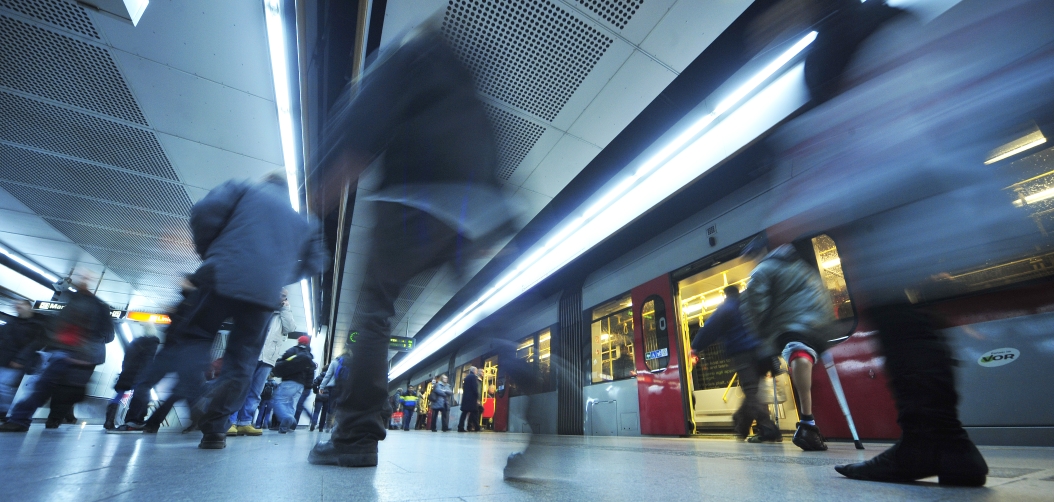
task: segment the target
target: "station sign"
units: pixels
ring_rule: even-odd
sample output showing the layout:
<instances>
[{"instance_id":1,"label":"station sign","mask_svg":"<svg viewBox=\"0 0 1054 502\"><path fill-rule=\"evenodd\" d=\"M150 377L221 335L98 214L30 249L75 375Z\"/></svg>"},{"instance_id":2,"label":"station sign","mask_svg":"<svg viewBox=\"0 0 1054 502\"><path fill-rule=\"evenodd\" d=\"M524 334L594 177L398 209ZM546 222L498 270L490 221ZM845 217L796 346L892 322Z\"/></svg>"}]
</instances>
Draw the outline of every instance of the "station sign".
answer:
<instances>
[{"instance_id":1,"label":"station sign","mask_svg":"<svg viewBox=\"0 0 1054 502\"><path fill-rule=\"evenodd\" d=\"M33 306L34 310L49 311L60 311L65 307L65 303L46 301L36 301ZM115 319L119 319L123 318L126 312L122 310L110 309L110 316Z\"/></svg>"},{"instance_id":2,"label":"station sign","mask_svg":"<svg viewBox=\"0 0 1054 502\"><path fill-rule=\"evenodd\" d=\"M648 352L645 355L645 359L647 360L660 359L658 358L668 357L669 353L668 348L665 348L657 350Z\"/></svg>"},{"instance_id":3,"label":"station sign","mask_svg":"<svg viewBox=\"0 0 1054 502\"><path fill-rule=\"evenodd\" d=\"M401 352L407 352L413 349L415 345L415 338L406 337L390 336L389 349ZM349 333L348 339L348 343L356 343L356 339L359 334L356 330Z\"/></svg>"},{"instance_id":4,"label":"station sign","mask_svg":"<svg viewBox=\"0 0 1054 502\"><path fill-rule=\"evenodd\" d=\"M141 322L157 324L171 324L171 320L168 315L134 311L129 311L126 316L126 319Z\"/></svg>"}]
</instances>

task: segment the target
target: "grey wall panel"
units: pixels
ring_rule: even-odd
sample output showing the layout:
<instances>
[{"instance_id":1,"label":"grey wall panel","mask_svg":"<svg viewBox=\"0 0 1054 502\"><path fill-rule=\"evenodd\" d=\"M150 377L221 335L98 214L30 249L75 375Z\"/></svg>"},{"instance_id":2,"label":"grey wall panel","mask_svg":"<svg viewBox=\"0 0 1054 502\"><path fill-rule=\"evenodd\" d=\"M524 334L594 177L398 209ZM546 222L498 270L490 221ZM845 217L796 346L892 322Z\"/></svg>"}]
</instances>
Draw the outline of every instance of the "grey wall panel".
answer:
<instances>
[{"instance_id":1,"label":"grey wall panel","mask_svg":"<svg viewBox=\"0 0 1054 502\"><path fill-rule=\"evenodd\" d=\"M641 435L639 423L639 405L637 381L633 379L626 379L587 386L583 388L584 424L584 435L610 435L611 430L615 430L616 434L622 436L637 436Z\"/></svg>"},{"instance_id":2,"label":"grey wall panel","mask_svg":"<svg viewBox=\"0 0 1054 502\"><path fill-rule=\"evenodd\" d=\"M519 396L510 398L509 425L509 432L545 434L557 434L557 393L554 391L530 396Z\"/></svg>"}]
</instances>

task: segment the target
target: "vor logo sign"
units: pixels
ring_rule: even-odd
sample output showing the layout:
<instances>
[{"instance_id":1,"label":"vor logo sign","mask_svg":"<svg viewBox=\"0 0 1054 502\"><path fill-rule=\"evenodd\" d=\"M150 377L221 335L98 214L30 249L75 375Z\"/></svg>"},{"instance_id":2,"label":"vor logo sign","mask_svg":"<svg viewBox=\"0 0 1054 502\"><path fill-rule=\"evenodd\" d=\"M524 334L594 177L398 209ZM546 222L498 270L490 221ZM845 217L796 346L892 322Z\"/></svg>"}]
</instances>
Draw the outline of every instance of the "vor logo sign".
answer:
<instances>
[{"instance_id":1,"label":"vor logo sign","mask_svg":"<svg viewBox=\"0 0 1054 502\"><path fill-rule=\"evenodd\" d=\"M1011 348L1001 348L992 350L981 355L978 360L978 364L984 367L994 367L1006 365L1019 359L1020 353L1017 349Z\"/></svg>"}]
</instances>

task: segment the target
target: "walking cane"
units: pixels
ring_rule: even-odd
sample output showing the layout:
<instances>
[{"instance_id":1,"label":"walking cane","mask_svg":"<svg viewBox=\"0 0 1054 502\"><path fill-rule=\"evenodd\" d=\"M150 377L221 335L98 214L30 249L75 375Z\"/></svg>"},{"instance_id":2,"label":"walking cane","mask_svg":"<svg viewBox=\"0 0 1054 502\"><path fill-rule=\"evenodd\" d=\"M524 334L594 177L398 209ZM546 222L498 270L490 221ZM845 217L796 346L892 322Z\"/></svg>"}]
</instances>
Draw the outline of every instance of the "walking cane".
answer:
<instances>
[{"instance_id":1,"label":"walking cane","mask_svg":"<svg viewBox=\"0 0 1054 502\"><path fill-rule=\"evenodd\" d=\"M856 449L865 449L860 440L845 397L835 365L833 357L829 352L823 352L821 356L837 399L851 431Z\"/></svg>"}]
</instances>

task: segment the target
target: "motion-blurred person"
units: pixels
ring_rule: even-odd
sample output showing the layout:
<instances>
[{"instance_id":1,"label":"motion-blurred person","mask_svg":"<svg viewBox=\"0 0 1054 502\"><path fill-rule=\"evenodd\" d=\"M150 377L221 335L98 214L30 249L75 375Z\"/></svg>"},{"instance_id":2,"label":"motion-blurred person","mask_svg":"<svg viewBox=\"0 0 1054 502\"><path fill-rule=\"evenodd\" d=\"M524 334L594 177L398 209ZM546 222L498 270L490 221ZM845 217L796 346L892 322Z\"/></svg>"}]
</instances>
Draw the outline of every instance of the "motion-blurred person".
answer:
<instances>
[{"instance_id":1,"label":"motion-blurred person","mask_svg":"<svg viewBox=\"0 0 1054 502\"><path fill-rule=\"evenodd\" d=\"M156 336L148 334L137 338L131 342L126 350L121 372L114 386L116 395L107 406L104 424L104 429L111 430L116 429L115 422L120 403L127 392L133 390L141 371L152 363L161 340ZM153 325L147 325L149 330L153 330Z\"/></svg>"},{"instance_id":2,"label":"motion-blurred person","mask_svg":"<svg viewBox=\"0 0 1054 502\"><path fill-rule=\"evenodd\" d=\"M475 431L479 432L480 412L480 384L478 376L478 369L473 365L464 377L462 385L462 394L460 406L461 413L458 422L458 432Z\"/></svg>"},{"instance_id":3,"label":"motion-blurred person","mask_svg":"<svg viewBox=\"0 0 1054 502\"><path fill-rule=\"evenodd\" d=\"M296 422L296 407L301 402L300 398L311 386L314 376L315 363L309 346L311 338L305 335L298 338L297 345L289 349L278 359L275 369L276 375L282 378L282 383L276 389L272 398L275 416L280 420L279 432L284 434L294 429Z\"/></svg>"},{"instance_id":4,"label":"motion-blurred person","mask_svg":"<svg viewBox=\"0 0 1054 502\"><path fill-rule=\"evenodd\" d=\"M361 81L354 82L334 107L332 119L325 132L315 176L323 186L340 187L356 177L384 153L382 180L372 198L376 203L377 222L373 230L367 269L359 299L365 319L349 362L347 376L333 402L337 418L330 441L317 444L308 459L313 463L352 467L377 465L377 443L386 437L385 421L392 411L387 404L387 354L395 301L406 284L420 272L452 261L456 271L464 267L468 245L485 248L510 229L514 215L497 180L498 152L492 125L474 87L473 77L437 28L442 19L435 17L388 50L366 71ZM335 206L337 190L330 190L330 199L318 203L319 210L326 213Z\"/></svg>"},{"instance_id":5,"label":"motion-blurred person","mask_svg":"<svg viewBox=\"0 0 1054 502\"><path fill-rule=\"evenodd\" d=\"M953 355L945 333L938 330L935 318L914 304L948 296L939 289L939 277L1029 257L1052 244L1003 189L1015 182L1005 169L986 165L992 151L1006 142L1007 135L1054 109L1050 77L1054 72L1054 37L1049 20L1054 18L1054 4L1048 1L1009 0L1002 2L964 0L925 27L911 16L877 2L846 2L818 26L819 36L806 64L807 82L814 97L831 99L788 124L773 138L797 173L771 216L779 233L792 238L835 229L840 250L853 258L842 266L856 302L877 330L902 433L900 442L867 462L835 467L844 476L862 480L905 482L936 475L942 484L976 486L985 484L988 467L958 419Z\"/></svg>"},{"instance_id":6,"label":"motion-blurred person","mask_svg":"<svg viewBox=\"0 0 1054 502\"><path fill-rule=\"evenodd\" d=\"M94 281L94 275L90 272L81 270L74 275L73 282L76 289L63 309L59 312L54 331L49 340L52 355L30 394L10 408L8 421L0 426L0 432L28 432L34 412L50 399L52 416L62 417L72 410L73 405L83 399L88 382L96 366L105 362L106 344L113 341L115 334L109 306L93 294L89 288ZM48 426L58 427L58 423L49 422Z\"/></svg>"},{"instance_id":7,"label":"motion-blurred person","mask_svg":"<svg viewBox=\"0 0 1054 502\"><path fill-rule=\"evenodd\" d=\"M793 245L782 245L763 257L751 273L747 288L741 298L741 313L749 331L758 335L763 343L763 358L779 352L787 362L798 398L801 415L792 441L804 451L825 451L828 447L815 422L812 406L812 370L819 357L819 353L825 350L835 320L833 308L829 295L816 268L805 262ZM742 254L752 258L761 255L767 246L762 236L748 243Z\"/></svg>"},{"instance_id":8,"label":"motion-blurred person","mask_svg":"<svg viewBox=\"0 0 1054 502\"><path fill-rule=\"evenodd\" d=\"M281 348L289 333L297 330L290 305L288 301L288 290L283 288L281 294L281 306L271 317L265 341L255 369L250 379L248 391L244 404L231 418L232 426L227 432L228 436L235 435L258 436L262 435L262 430L252 425L254 415L259 407L263 388L278 358L281 354Z\"/></svg>"},{"instance_id":9,"label":"motion-blurred person","mask_svg":"<svg viewBox=\"0 0 1054 502\"><path fill-rule=\"evenodd\" d=\"M412 418L416 410L417 406L418 396L416 390L411 387L404 394L400 396L399 401L403 415L402 430L409 431Z\"/></svg>"},{"instance_id":10,"label":"motion-blurred person","mask_svg":"<svg viewBox=\"0 0 1054 502\"><path fill-rule=\"evenodd\" d=\"M255 419L255 427L258 429L270 428L273 410L273 395L279 384L276 381L273 375L269 375L268 379L265 383L264 387L261 392L261 401Z\"/></svg>"},{"instance_id":11,"label":"motion-blurred person","mask_svg":"<svg viewBox=\"0 0 1054 502\"><path fill-rule=\"evenodd\" d=\"M304 389L299 398L296 404L293 424L290 430L295 430L299 424L302 415L306 412L310 418L312 415L312 411L307 408L306 401L313 393L312 391L316 376L315 375L315 369L317 369L317 363L313 363L311 374L311 380L306 383Z\"/></svg>"},{"instance_id":12,"label":"motion-blurred person","mask_svg":"<svg viewBox=\"0 0 1054 502\"><path fill-rule=\"evenodd\" d=\"M33 313L32 302L25 300L18 300L15 304L17 317L0 327L0 421L7 421L7 413L25 374L36 374L42 363L42 357L36 352L48 345L43 321Z\"/></svg>"},{"instance_id":13,"label":"motion-blurred person","mask_svg":"<svg viewBox=\"0 0 1054 502\"><path fill-rule=\"evenodd\" d=\"M340 374L344 356L340 356L330 364L326 368L322 375L317 378L318 382L314 410L312 416L312 422L310 430L314 430L317 427L321 432L325 432L328 428L328 424L330 403L330 398L333 394L333 389Z\"/></svg>"},{"instance_id":14,"label":"motion-blurred person","mask_svg":"<svg viewBox=\"0 0 1054 502\"><path fill-rule=\"evenodd\" d=\"M402 423L401 407L400 400L404 392L403 388L398 388L395 393L389 396L388 399L390 409L395 411L390 419L389 418L388 430L396 430L400 428Z\"/></svg>"},{"instance_id":15,"label":"motion-blurred person","mask_svg":"<svg viewBox=\"0 0 1054 502\"><path fill-rule=\"evenodd\" d=\"M740 310L740 293L737 286L732 285L724 288L725 299L699 329L691 343L692 352L699 353L714 343L721 342L726 355L732 360L744 397L742 404L733 415L733 428L739 440L745 439L750 431L752 425L756 420L758 433L748 440L753 443L782 441L782 435L776 425L769 416L768 407L759 399L758 392L760 378L772 370L772 357L759 357L758 350L760 343L755 336L749 333L744 325Z\"/></svg>"},{"instance_id":16,"label":"motion-blurred person","mask_svg":"<svg viewBox=\"0 0 1054 502\"><path fill-rule=\"evenodd\" d=\"M452 392L447 375L444 374L439 377L433 387L430 397L431 425L431 431L436 432L438 421L441 414L442 426L442 431L445 432L449 431L449 413L451 402Z\"/></svg>"},{"instance_id":17,"label":"motion-blurred person","mask_svg":"<svg viewBox=\"0 0 1054 502\"><path fill-rule=\"evenodd\" d=\"M207 337L194 336L181 341L185 346L180 367L180 379L193 378L208 358L212 343L222 323L232 317L234 325L228 336L223 358L223 370L210 393L210 398L198 424L204 436L198 447L209 449L224 448L231 413L242 407L266 337L265 327L271 313L280 307L282 287L323 271L325 260L316 223L291 210L285 172L274 172L258 183L229 181L212 190L191 209L190 225L196 249L203 260L202 269L210 270L215 282L203 284L198 306L189 320L188 329Z\"/></svg>"}]
</instances>

